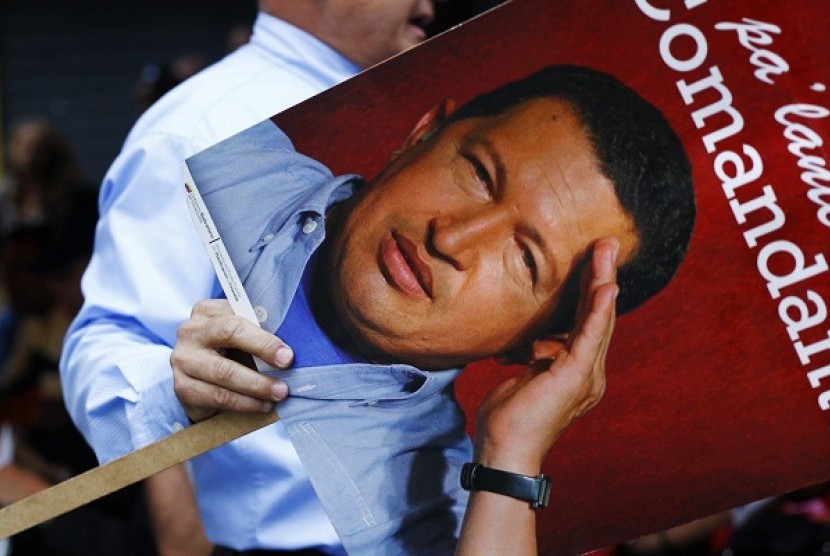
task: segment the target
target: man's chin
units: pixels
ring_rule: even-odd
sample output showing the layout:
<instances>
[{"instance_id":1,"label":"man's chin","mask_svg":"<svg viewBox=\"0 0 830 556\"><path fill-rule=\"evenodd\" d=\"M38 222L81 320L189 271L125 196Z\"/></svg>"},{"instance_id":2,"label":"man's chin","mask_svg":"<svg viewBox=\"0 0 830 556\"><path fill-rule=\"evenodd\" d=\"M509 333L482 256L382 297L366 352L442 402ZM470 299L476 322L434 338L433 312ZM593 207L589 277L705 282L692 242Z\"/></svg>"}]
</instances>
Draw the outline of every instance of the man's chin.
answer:
<instances>
[{"instance_id":1,"label":"man's chin","mask_svg":"<svg viewBox=\"0 0 830 556\"><path fill-rule=\"evenodd\" d=\"M379 344L367 345L367 351L373 353L373 361L382 364L401 364L410 365L425 371L437 371L460 367L476 358L466 357L455 354L448 355L444 354L438 356L433 349L423 350L413 350L411 346L401 347L385 341Z\"/></svg>"}]
</instances>

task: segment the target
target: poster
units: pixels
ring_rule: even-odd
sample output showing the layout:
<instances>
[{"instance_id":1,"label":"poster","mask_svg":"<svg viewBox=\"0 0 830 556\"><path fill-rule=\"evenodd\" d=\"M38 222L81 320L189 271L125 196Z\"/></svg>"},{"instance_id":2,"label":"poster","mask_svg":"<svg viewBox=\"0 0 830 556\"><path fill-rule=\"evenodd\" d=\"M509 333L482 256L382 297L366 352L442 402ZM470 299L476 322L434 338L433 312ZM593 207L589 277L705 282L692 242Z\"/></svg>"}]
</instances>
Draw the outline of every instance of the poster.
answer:
<instances>
[{"instance_id":1,"label":"poster","mask_svg":"<svg viewBox=\"0 0 830 556\"><path fill-rule=\"evenodd\" d=\"M618 321L607 364L608 388L601 404L574 423L555 445L543 469L555 479L549 508L538 514L540 552L570 554L598 548L830 478L830 330L826 308L830 295L830 173L826 141L830 135L830 75L823 29L830 7L824 0L803 0L788 3L741 1L727 3L714 1L514 0L273 118L301 152L323 162L336 173L376 174L422 114L445 98L462 104L477 94L555 63L587 66L614 75L660 109L682 140L691 161L698 215L688 255L672 282L656 297ZM457 396L472 422L478 404L490 389L517 370L489 360L471 365L458 381Z\"/></svg>"}]
</instances>

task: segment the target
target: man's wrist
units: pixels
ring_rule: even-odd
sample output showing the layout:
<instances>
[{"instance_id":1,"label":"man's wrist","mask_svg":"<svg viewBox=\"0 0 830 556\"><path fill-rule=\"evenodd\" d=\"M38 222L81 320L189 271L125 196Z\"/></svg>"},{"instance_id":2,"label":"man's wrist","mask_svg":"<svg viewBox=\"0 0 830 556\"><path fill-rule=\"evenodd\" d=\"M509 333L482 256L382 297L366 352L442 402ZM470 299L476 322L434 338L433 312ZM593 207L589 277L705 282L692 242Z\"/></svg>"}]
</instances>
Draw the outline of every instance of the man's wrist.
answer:
<instances>
[{"instance_id":1,"label":"man's wrist","mask_svg":"<svg viewBox=\"0 0 830 556\"><path fill-rule=\"evenodd\" d=\"M490 444L485 443L484 445L475 450L475 461L487 467L524 475L535 476L539 474L541 470L542 464L541 460L528 454L523 450L519 448L509 448L503 446L497 449L492 447Z\"/></svg>"}]
</instances>

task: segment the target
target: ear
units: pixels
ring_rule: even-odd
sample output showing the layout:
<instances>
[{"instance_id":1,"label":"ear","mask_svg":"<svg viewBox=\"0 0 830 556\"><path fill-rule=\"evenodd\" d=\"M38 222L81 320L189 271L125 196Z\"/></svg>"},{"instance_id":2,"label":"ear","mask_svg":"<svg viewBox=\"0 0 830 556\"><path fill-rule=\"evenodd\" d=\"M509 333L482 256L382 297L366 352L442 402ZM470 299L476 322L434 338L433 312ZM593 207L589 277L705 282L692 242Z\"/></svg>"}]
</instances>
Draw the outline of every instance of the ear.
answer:
<instances>
[{"instance_id":1,"label":"ear","mask_svg":"<svg viewBox=\"0 0 830 556\"><path fill-rule=\"evenodd\" d=\"M421 117L410 132L402 146L402 150L406 150L419 142L428 138L431 133L438 129L441 125L455 110L455 101L451 99L444 99Z\"/></svg>"},{"instance_id":2,"label":"ear","mask_svg":"<svg viewBox=\"0 0 830 556\"><path fill-rule=\"evenodd\" d=\"M564 350L567 344L568 334L549 336L533 340L530 344L514 350L510 352L496 357L496 361L503 365L518 364L528 364L544 360L553 360L560 352Z\"/></svg>"}]
</instances>

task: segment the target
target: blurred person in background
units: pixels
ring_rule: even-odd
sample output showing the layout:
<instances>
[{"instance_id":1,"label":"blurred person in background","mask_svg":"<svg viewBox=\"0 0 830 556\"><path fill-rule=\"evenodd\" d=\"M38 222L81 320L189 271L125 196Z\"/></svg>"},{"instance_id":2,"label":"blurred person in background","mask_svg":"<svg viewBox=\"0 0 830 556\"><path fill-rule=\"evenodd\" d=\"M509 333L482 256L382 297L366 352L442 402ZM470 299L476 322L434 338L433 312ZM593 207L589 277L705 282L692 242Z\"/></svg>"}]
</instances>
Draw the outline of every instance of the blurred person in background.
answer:
<instances>
[{"instance_id":1,"label":"blurred person in background","mask_svg":"<svg viewBox=\"0 0 830 556\"><path fill-rule=\"evenodd\" d=\"M96 191L83 180L70 144L51 124L41 120L27 120L14 128L9 155L10 174L3 206L3 233L0 237L0 275L4 302L0 340L0 506L8 505L95 466L95 456L73 425L63 405L58 374L58 363L64 334L82 303L80 277L90 257L97 214ZM17 535L10 542L14 555L43 554L77 554L79 540L84 539L84 554L124 553L128 547L141 546L139 539L150 535L140 489L136 487ZM98 533L104 527L108 534Z\"/></svg>"},{"instance_id":2,"label":"blurred person in background","mask_svg":"<svg viewBox=\"0 0 830 556\"><path fill-rule=\"evenodd\" d=\"M140 116L165 94L184 81L206 67L205 57L201 53L195 52L180 54L167 64L150 63L143 66L138 79L133 87L132 96L133 105L136 116Z\"/></svg>"},{"instance_id":3,"label":"blurred person in background","mask_svg":"<svg viewBox=\"0 0 830 556\"><path fill-rule=\"evenodd\" d=\"M52 306L53 299L46 276L37 269L45 260L44 250L50 245L59 245L63 240L62 233L73 210L74 199L85 186L74 154L67 140L49 122L39 119L26 119L14 126L9 138L8 163L9 172L0 191L0 269L2 273L2 309L0 313L0 391L6 391L27 380L27 361L21 360L26 342L43 342L43 331L26 330L31 319L42 319ZM62 336L68 326L68 319L52 342L52 369L56 371ZM92 232L90 228L87 250L91 251Z\"/></svg>"},{"instance_id":4,"label":"blurred person in background","mask_svg":"<svg viewBox=\"0 0 830 556\"><path fill-rule=\"evenodd\" d=\"M40 224L48 220L56 220L64 215L66 197L82 183L82 176L68 142L49 122L39 119L26 119L14 126L9 137L8 160L8 173L0 190L0 217L4 231L7 232L21 225Z\"/></svg>"},{"instance_id":5,"label":"blurred person in background","mask_svg":"<svg viewBox=\"0 0 830 556\"><path fill-rule=\"evenodd\" d=\"M237 24L232 27L227 34L225 46L225 53L227 54L232 52L243 45L249 42L252 34L252 29L250 25L242 24Z\"/></svg>"}]
</instances>

